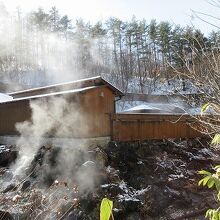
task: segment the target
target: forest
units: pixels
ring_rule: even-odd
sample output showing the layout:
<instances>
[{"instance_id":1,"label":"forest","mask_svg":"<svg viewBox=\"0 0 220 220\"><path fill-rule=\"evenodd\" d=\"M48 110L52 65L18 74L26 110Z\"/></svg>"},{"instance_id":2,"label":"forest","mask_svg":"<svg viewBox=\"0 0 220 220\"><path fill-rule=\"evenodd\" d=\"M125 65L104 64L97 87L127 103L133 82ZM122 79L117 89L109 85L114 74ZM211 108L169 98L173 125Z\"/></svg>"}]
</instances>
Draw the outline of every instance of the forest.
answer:
<instances>
[{"instance_id":1,"label":"forest","mask_svg":"<svg viewBox=\"0 0 220 220\"><path fill-rule=\"evenodd\" d=\"M187 74L189 67L195 64L200 67L200 57L202 53L206 56L212 51L218 52L220 40L220 32L214 31L207 36L195 27L189 26L184 27L168 22L158 22L154 19L150 21L142 20L138 20L134 17L129 21L123 21L114 17L93 24L80 18L73 20L68 15L62 15L56 7L52 7L49 11L40 8L29 13L23 13L22 8L18 8L13 14L9 13L3 4L0 4L0 81L5 82L18 83L22 85L27 85L33 87L93 76L100 75L105 76L123 91L125 92L129 91L129 81L134 78L137 82L138 93L151 93L156 83L161 81L169 85L170 81L176 77L182 81L182 89L185 90L184 75L178 73L183 72ZM147 87L147 91L143 89Z\"/></svg>"},{"instance_id":2,"label":"forest","mask_svg":"<svg viewBox=\"0 0 220 220\"><path fill-rule=\"evenodd\" d=\"M2 2L0 4L0 97L7 97L0 104L0 219L77 220L164 220L199 219L220 220L220 149L220 77L220 28L213 22L213 32L204 33L195 26L191 25L182 26L168 21L138 19L134 16L128 20L122 20L114 16L95 22L87 21L72 14L63 14L60 9L54 6L49 9L41 8L29 12L18 6L14 12L9 12ZM21 90L64 82L68 83L61 86L54 86L27 91L15 92ZM220 0L209 0L210 4L220 8ZM9 85L7 90L2 90L1 84ZM212 18L219 19L210 14L205 22L210 23L208 19ZM91 78L75 82L69 81ZM95 76L102 76L90 79Z\"/></svg>"}]
</instances>

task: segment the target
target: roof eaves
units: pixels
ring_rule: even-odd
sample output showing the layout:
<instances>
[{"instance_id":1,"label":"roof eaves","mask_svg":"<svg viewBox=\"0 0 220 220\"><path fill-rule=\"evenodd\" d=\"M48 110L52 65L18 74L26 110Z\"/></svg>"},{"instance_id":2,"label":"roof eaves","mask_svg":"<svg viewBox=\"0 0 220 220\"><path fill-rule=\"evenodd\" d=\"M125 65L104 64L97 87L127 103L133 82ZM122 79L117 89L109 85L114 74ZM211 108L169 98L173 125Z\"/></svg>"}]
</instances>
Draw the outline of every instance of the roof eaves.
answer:
<instances>
[{"instance_id":1,"label":"roof eaves","mask_svg":"<svg viewBox=\"0 0 220 220\"><path fill-rule=\"evenodd\" d=\"M69 90L58 92L44 94L40 95L30 96L26 97L18 98L8 101L4 102L5 103L20 101L25 100L29 100L41 98L45 98L53 96L65 95L72 94L82 93L93 89L97 88L97 86L90 86L92 87L88 87L79 89Z\"/></svg>"}]
</instances>

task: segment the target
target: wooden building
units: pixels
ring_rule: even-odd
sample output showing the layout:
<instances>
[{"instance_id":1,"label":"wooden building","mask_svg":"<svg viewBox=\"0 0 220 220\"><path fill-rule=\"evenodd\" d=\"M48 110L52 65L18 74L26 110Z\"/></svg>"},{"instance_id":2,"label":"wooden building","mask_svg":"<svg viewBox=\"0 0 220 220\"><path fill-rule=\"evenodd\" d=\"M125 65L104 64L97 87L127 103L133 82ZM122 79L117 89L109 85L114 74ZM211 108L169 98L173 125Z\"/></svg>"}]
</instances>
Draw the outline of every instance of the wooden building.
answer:
<instances>
[{"instance_id":1,"label":"wooden building","mask_svg":"<svg viewBox=\"0 0 220 220\"><path fill-rule=\"evenodd\" d=\"M189 115L177 114L166 114L162 112L158 113L154 112L129 112L121 114L116 113L115 106L115 102L123 96L123 93L101 77L94 77L86 79L65 83L25 90L17 92L9 93L14 99L11 101L0 103L0 136L13 136L20 135L15 126L21 122L29 122L30 131L38 113L33 107L34 103L38 105L38 110L44 109L45 113L43 116L42 129L48 125L52 117L56 124L49 129L42 133L46 137L55 137L90 138L111 137L112 140L119 141L140 141L148 139L179 138L193 138L203 135L194 129L198 127L198 122ZM56 114L62 106L60 104L66 105L61 116ZM59 101L64 99L64 102Z\"/></svg>"},{"instance_id":2,"label":"wooden building","mask_svg":"<svg viewBox=\"0 0 220 220\"><path fill-rule=\"evenodd\" d=\"M66 122L69 126L68 132L59 132L59 126L65 126L65 124L58 123L56 128L53 127L52 130L47 132L47 136L73 137L79 138L110 137L112 132L111 119L111 115L115 113L115 99L123 95L122 92L100 77L96 77L67 83L26 90L9 94L15 99L8 102L0 103L0 135L18 135L16 128L16 123L27 121L33 121L32 115L33 111L30 105L32 103L37 103L41 105L48 105L48 103L54 102L54 108L56 108L56 104L60 99L64 99L67 103L68 106L63 110L67 111L69 121ZM47 122L47 116L45 113L45 126ZM51 108L51 114L55 114ZM70 120L72 125L68 124Z\"/></svg>"}]
</instances>

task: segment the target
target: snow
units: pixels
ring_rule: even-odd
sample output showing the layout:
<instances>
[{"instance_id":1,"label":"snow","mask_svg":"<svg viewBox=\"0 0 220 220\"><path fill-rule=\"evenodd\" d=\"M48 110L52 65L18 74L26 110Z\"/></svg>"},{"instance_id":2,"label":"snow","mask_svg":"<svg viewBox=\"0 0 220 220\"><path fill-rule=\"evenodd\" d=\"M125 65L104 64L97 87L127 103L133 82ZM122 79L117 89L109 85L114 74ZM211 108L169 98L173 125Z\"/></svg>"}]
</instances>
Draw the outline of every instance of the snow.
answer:
<instances>
[{"instance_id":1,"label":"snow","mask_svg":"<svg viewBox=\"0 0 220 220\"><path fill-rule=\"evenodd\" d=\"M139 196L150 190L151 187L149 185L147 188L139 190L137 190L132 187L127 186L127 185L128 184L123 181L121 181L118 185L113 183L108 184L104 184L100 186L103 188L107 188L113 186L118 186L123 192L123 194L118 195L119 202L120 201L135 201L139 202L141 200L137 197Z\"/></svg>"},{"instance_id":2,"label":"snow","mask_svg":"<svg viewBox=\"0 0 220 220\"><path fill-rule=\"evenodd\" d=\"M133 201L140 202L140 199L137 197L139 196L150 190L151 186L146 187L148 188L137 190L132 187L128 186L127 187L127 183L123 181L122 181L118 184L111 183L109 184L104 184L100 186L103 188L107 188L113 186L117 186L124 192L118 196L119 201Z\"/></svg>"},{"instance_id":3,"label":"snow","mask_svg":"<svg viewBox=\"0 0 220 220\"><path fill-rule=\"evenodd\" d=\"M182 81L181 79L171 79L173 80L169 80L169 86L167 82L161 81L161 80L157 82L155 88L153 88L153 90L151 94L155 95L168 94L180 94L184 95L189 94L196 93L198 92L198 88L195 87L190 81L190 80L185 79L185 84L186 90L184 91L183 92Z\"/></svg>"},{"instance_id":4,"label":"snow","mask_svg":"<svg viewBox=\"0 0 220 220\"><path fill-rule=\"evenodd\" d=\"M125 113L129 111L129 112L134 111L149 111L153 112L153 111L157 112L166 113L183 113L187 112L186 110L186 106L182 103L174 103L176 102L170 103L155 103L139 101L121 101L116 104L116 108L117 112L125 112Z\"/></svg>"},{"instance_id":5,"label":"snow","mask_svg":"<svg viewBox=\"0 0 220 220\"><path fill-rule=\"evenodd\" d=\"M210 149L204 148L200 150L200 154L201 153L206 156L208 156L214 158L215 156L215 155Z\"/></svg>"},{"instance_id":6,"label":"snow","mask_svg":"<svg viewBox=\"0 0 220 220\"><path fill-rule=\"evenodd\" d=\"M115 212L117 212L121 211L121 209L113 208L112 210Z\"/></svg>"},{"instance_id":7,"label":"snow","mask_svg":"<svg viewBox=\"0 0 220 220\"><path fill-rule=\"evenodd\" d=\"M199 115L201 111L201 107L195 105L191 106L187 105L183 97L187 95L199 94L203 93L188 79L184 79L185 87L185 91L183 91L183 80L179 78L169 79L169 85L167 80L162 78L156 80L152 78L147 78L142 81L142 86L140 83L140 79L136 76L129 78L127 82L122 83L123 79L119 76L113 76L110 74L103 73L102 76L112 83L115 86L122 90L125 89L127 90L123 92L127 93L144 94L153 96L156 95L163 95L167 96L168 101L167 103L163 102L159 102L155 103L143 101L128 101L123 99L116 102L116 112L120 113L125 112L123 113L134 111L141 111L138 113L147 113L147 111L152 113L155 109L155 113L159 112L162 113L179 113L184 114L184 113L192 115ZM125 88L122 87L123 83L128 86ZM174 99L172 95L176 96ZM211 113L210 111L206 113Z\"/></svg>"},{"instance_id":8,"label":"snow","mask_svg":"<svg viewBox=\"0 0 220 220\"><path fill-rule=\"evenodd\" d=\"M0 153L7 152L8 152L11 150L8 148L4 145L0 145Z\"/></svg>"},{"instance_id":9,"label":"snow","mask_svg":"<svg viewBox=\"0 0 220 220\"><path fill-rule=\"evenodd\" d=\"M114 175L118 175L119 174L119 170L116 170L110 166L109 165L106 169L106 172L109 173L113 174Z\"/></svg>"},{"instance_id":10,"label":"snow","mask_svg":"<svg viewBox=\"0 0 220 220\"><path fill-rule=\"evenodd\" d=\"M139 190L136 190L132 187L128 187L126 183L123 181L121 181L120 185L119 183L119 187L122 191L123 189L124 194L122 194L118 195L119 202L120 201L134 201L138 202L141 200L137 198L137 197L143 194L151 189L151 186L148 186L147 188Z\"/></svg>"},{"instance_id":11,"label":"snow","mask_svg":"<svg viewBox=\"0 0 220 220\"><path fill-rule=\"evenodd\" d=\"M191 106L182 101L173 100L169 102L165 103L161 102L155 102L135 101L125 101L121 100L117 102L116 103L116 112L119 113L126 113L130 112L137 113L163 113L167 114L170 113L174 114L177 113L181 114L200 115L201 113L201 107L195 106ZM208 109L207 114L214 114L214 112L212 109Z\"/></svg>"},{"instance_id":12,"label":"snow","mask_svg":"<svg viewBox=\"0 0 220 220\"><path fill-rule=\"evenodd\" d=\"M169 79L169 85L168 82L165 78L161 78L157 79L147 77L141 82L141 86L139 77L134 76L128 79L127 83L125 79L124 83L121 82L123 81L121 76L113 76L110 74L104 73L100 75L110 82L115 86L122 90L125 89L121 86L124 84L127 84L127 90L123 92L132 93L140 93L140 92L145 94L158 95L179 94L194 94L199 92L199 89L195 86L193 84L189 79L185 79L184 81L185 85L185 91L183 91L183 81L179 78Z\"/></svg>"},{"instance_id":13,"label":"snow","mask_svg":"<svg viewBox=\"0 0 220 220\"><path fill-rule=\"evenodd\" d=\"M192 115L200 115L201 113L201 107L193 107L188 109L188 113ZM212 109L211 108L207 109L207 110L204 114L204 115L207 114L216 114L216 112Z\"/></svg>"},{"instance_id":14,"label":"snow","mask_svg":"<svg viewBox=\"0 0 220 220\"><path fill-rule=\"evenodd\" d=\"M101 188L107 188L111 186L116 186L118 185L112 183L110 184L105 184L101 185Z\"/></svg>"},{"instance_id":15,"label":"snow","mask_svg":"<svg viewBox=\"0 0 220 220\"><path fill-rule=\"evenodd\" d=\"M168 180L168 181L175 180L181 178L185 178L185 177L182 173L178 175L176 174L170 174Z\"/></svg>"},{"instance_id":16,"label":"snow","mask_svg":"<svg viewBox=\"0 0 220 220\"><path fill-rule=\"evenodd\" d=\"M145 110L162 110L159 108L157 108L150 105L142 104L137 106L136 106L126 110L124 111L130 111Z\"/></svg>"},{"instance_id":17,"label":"snow","mask_svg":"<svg viewBox=\"0 0 220 220\"><path fill-rule=\"evenodd\" d=\"M13 97L3 93L0 93L0 103L10 101L14 100L13 99Z\"/></svg>"},{"instance_id":18,"label":"snow","mask_svg":"<svg viewBox=\"0 0 220 220\"><path fill-rule=\"evenodd\" d=\"M39 95L25 97L14 99L13 100L13 101L17 101L29 99L38 98L53 96L59 95L70 94L77 93L89 90L96 88L98 87L96 86L93 86L89 87L81 88L79 89L69 90L58 92L51 93Z\"/></svg>"},{"instance_id":19,"label":"snow","mask_svg":"<svg viewBox=\"0 0 220 220\"><path fill-rule=\"evenodd\" d=\"M84 83L82 82L89 80L87 81L101 79L101 76L96 76L94 77L86 78L72 81L61 83L54 84L46 86L34 88L20 91L14 92L12 93L14 94L18 94L22 92L27 92L34 91L44 88L42 89L47 89L52 88L56 86L61 86L68 85L72 83Z\"/></svg>"}]
</instances>

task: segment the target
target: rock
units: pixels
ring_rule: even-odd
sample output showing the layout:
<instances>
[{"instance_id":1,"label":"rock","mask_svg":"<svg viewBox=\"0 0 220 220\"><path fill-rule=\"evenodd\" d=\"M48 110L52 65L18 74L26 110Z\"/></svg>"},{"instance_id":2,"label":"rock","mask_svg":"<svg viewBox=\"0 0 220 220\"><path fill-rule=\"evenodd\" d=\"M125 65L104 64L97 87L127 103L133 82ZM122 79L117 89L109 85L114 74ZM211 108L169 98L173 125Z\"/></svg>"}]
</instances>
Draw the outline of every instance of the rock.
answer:
<instances>
[{"instance_id":1,"label":"rock","mask_svg":"<svg viewBox=\"0 0 220 220\"><path fill-rule=\"evenodd\" d=\"M93 193L89 193L86 197L80 199L80 206L82 210L87 210L85 211L89 213L91 212L96 208L99 203L100 205L100 200L96 198L91 194Z\"/></svg>"},{"instance_id":2,"label":"rock","mask_svg":"<svg viewBox=\"0 0 220 220\"><path fill-rule=\"evenodd\" d=\"M109 165L106 169L107 175L108 178L111 183L116 183L114 182L119 183L121 181L119 175L119 170L117 170L110 166Z\"/></svg>"},{"instance_id":3,"label":"rock","mask_svg":"<svg viewBox=\"0 0 220 220\"><path fill-rule=\"evenodd\" d=\"M67 220L78 220L78 213L75 213L75 210L74 210L70 212L67 218Z\"/></svg>"},{"instance_id":4,"label":"rock","mask_svg":"<svg viewBox=\"0 0 220 220\"><path fill-rule=\"evenodd\" d=\"M106 152L108 156L110 161L108 162L112 163L110 162L118 161L119 157L120 157L119 152L120 154L119 149L121 149L117 146L116 142L110 142L107 147Z\"/></svg>"},{"instance_id":5,"label":"rock","mask_svg":"<svg viewBox=\"0 0 220 220\"><path fill-rule=\"evenodd\" d=\"M13 174L10 170L6 170L3 176L3 179L6 181L11 181L13 178Z\"/></svg>"},{"instance_id":6,"label":"rock","mask_svg":"<svg viewBox=\"0 0 220 220\"><path fill-rule=\"evenodd\" d=\"M95 159L97 163L100 168L104 168L108 162L108 157L106 153L101 149L100 148L96 148L96 152Z\"/></svg>"},{"instance_id":7,"label":"rock","mask_svg":"<svg viewBox=\"0 0 220 220\"><path fill-rule=\"evenodd\" d=\"M0 166L5 167L9 166L12 162L14 162L17 157L18 153L17 151L13 150L9 147L4 145L0 145Z\"/></svg>"},{"instance_id":8,"label":"rock","mask_svg":"<svg viewBox=\"0 0 220 220\"><path fill-rule=\"evenodd\" d=\"M117 197L116 196L123 193L123 191L119 186L118 184L103 184L105 185L101 185L102 190L103 188L104 193L113 197Z\"/></svg>"},{"instance_id":9,"label":"rock","mask_svg":"<svg viewBox=\"0 0 220 220\"><path fill-rule=\"evenodd\" d=\"M16 185L12 183L10 183L10 184L6 186L6 188L1 192L6 193L13 190L13 192L16 188Z\"/></svg>"},{"instance_id":10,"label":"rock","mask_svg":"<svg viewBox=\"0 0 220 220\"><path fill-rule=\"evenodd\" d=\"M61 215L65 214L69 209L69 212L72 206L73 206L73 202L65 200L66 199L60 199L59 202L57 209L59 213L60 211Z\"/></svg>"},{"instance_id":11,"label":"rock","mask_svg":"<svg viewBox=\"0 0 220 220\"><path fill-rule=\"evenodd\" d=\"M21 191L25 191L28 187L30 187L31 184L30 180L27 180L22 184Z\"/></svg>"},{"instance_id":12,"label":"rock","mask_svg":"<svg viewBox=\"0 0 220 220\"><path fill-rule=\"evenodd\" d=\"M125 200L118 202L121 203L121 204L124 208L125 212L128 213L135 212L139 210L141 206L141 201L139 200Z\"/></svg>"},{"instance_id":13,"label":"rock","mask_svg":"<svg viewBox=\"0 0 220 220\"><path fill-rule=\"evenodd\" d=\"M58 214L55 212L51 212L49 216L49 220L57 220L58 218Z\"/></svg>"},{"instance_id":14,"label":"rock","mask_svg":"<svg viewBox=\"0 0 220 220\"><path fill-rule=\"evenodd\" d=\"M178 190L183 189L183 188L186 184L187 180L183 177L182 178L170 179L167 184L170 188Z\"/></svg>"},{"instance_id":15,"label":"rock","mask_svg":"<svg viewBox=\"0 0 220 220\"><path fill-rule=\"evenodd\" d=\"M129 214L126 219L127 220L141 220L140 214L136 212Z\"/></svg>"},{"instance_id":16,"label":"rock","mask_svg":"<svg viewBox=\"0 0 220 220\"><path fill-rule=\"evenodd\" d=\"M117 209L119 208L113 208L113 211L114 219L125 219L126 214L126 210L121 209L123 208Z\"/></svg>"},{"instance_id":17,"label":"rock","mask_svg":"<svg viewBox=\"0 0 220 220\"><path fill-rule=\"evenodd\" d=\"M142 212L145 214L155 217L153 216L159 216L157 215L162 214L162 210L165 210L169 205L173 198L172 197L172 196L167 195L163 188L152 185L150 190L145 193L145 200L144 205L142 208Z\"/></svg>"},{"instance_id":18,"label":"rock","mask_svg":"<svg viewBox=\"0 0 220 220\"><path fill-rule=\"evenodd\" d=\"M75 209L71 211L68 215L67 219L65 220L83 220L84 219L84 215L82 211L78 209Z\"/></svg>"},{"instance_id":19,"label":"rock","mask_svg":"<svg viewBox=\"0 0 220 220\"><path fill-rule=\"evenodd\" d=\"M42 146L38 151L34 158L35 159L31 162L34 163L39 163L41 166L43 162L43 160L47 150L45 146Z\"/></svg>"},{"instance_id":20,"label":"rock","mask_svg":"<svg viewBox=\"0 0 220 220\"><path fill-rule=\"evenodd\" d=\"M79 196L79 192L77 191L72 191L69 195L70 198L73 199L80 197Z\"/></svg>"},{"instance_id":21,"label":"rock","mask_svg":"<svg viewBox=\"0 0 220 220\"><path fill-rule=\"evenodd\" d=\"M15 195L12 199L13 202L16 202L22 198L21 196L17 194L18 195Z\"/></svg>"},{"instance_id":22,"label":"rock","mask_svg":"<svg viewBox=\"0 0 220 220\"><path fill-rule=\"evenodd\" d=\"M9 212L0 210L0 214L1 220L14 220L14 219L10 213Z\"/></svg>"},{"instance_id":23,"label":"rock","mask_svg":"<svg viewBox=\"0 0 220 220\"><path fill-rule=\"evenodd\" d=\"M38 190L32 190L30 194L29 201L30 202L32 203L32 207L33 209L39 207L39 206L42 202L43 196L41 191L40 190L36 191Z\"/></svg>"},{"instance_id":24,"label":"rock","mask_svg":"<svg viewBox=\"0 0 220 220\"><path fill-rule=\"evenodd\" d=\"M213 149L207 150L204 145L202 148L195 140L188 141L178 140L149 140L145 142L127 143L112 142L106 149L98 147L89 152L77 149L71 152L77 160L68 164L62 160L70 151L65 153L57 148L41 148L35 158L31 167L34 168L34 174L20 186L20 190L25 192L22 198L18 197L18 191L9 192L14 189L15 185L6 185L3 181L3 189L8 193L2 196L9 198L15 198L18 202L14 203L9 199L7 204L3 204L1 209L8 211L11 216L15 219L34 219L38 213L31 213L23 212L23 207L27 208L29 212L36 210L43 204L45 205L52 204L53 206L48 208L52 213L42 213L41 220L46 218L53 220L60 218L66 211L70 211L65 216L65 220L89 220L98 219L100 209L100 205L102 198L106 197L114 201L113 215L115 219L132 220L172 219L166 216L172 216L178 210L182 210L186 213L192 207L198 210L207 207L207 204L216 204L212 195L208 190L201 187L198 191L198 178L197 171L201 169L211 170L211 161L206 161L201 157L216 158L219 154L212 155ZM19 182L24 179L18 176L11 181L12 174L6 172L7 168L3 168L2 176L4 181ZM44 187L52 185L44 194L37 187ZM77 208L73 207L74 199L77 199ZM10 208L11 204L16 205L16 211ZM172 209L169 213L166 211L170 206ZM69 174L66 179L65 173ZM28 209L30 205L33 209Z\"/></svg>"},{"instance_id":25,"label":"rock","mask_svg":"<svg viewBox=\"0 0 220 220\"><path fill-rule=\"evenodd\" d=\"M13 214L12 212L11 214L14 220L18 220L17 219L21 220L25 220L30 219L31 209L27 209L29 210L25 210L24 212L21 210L14 210Z\"/></svg>"},{"instance_id":26,"label":"rock","mask_svg":"<svg viewBox=\"0 0 220 220\"><path fill-rule=\"evenodd\" d=\"M8 169L4 167L0 167L0 176L2 177L5 173L7 170Z\"/></svg>"}]
</instances>

